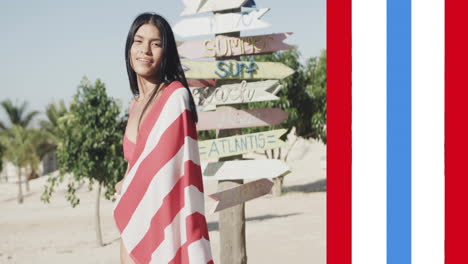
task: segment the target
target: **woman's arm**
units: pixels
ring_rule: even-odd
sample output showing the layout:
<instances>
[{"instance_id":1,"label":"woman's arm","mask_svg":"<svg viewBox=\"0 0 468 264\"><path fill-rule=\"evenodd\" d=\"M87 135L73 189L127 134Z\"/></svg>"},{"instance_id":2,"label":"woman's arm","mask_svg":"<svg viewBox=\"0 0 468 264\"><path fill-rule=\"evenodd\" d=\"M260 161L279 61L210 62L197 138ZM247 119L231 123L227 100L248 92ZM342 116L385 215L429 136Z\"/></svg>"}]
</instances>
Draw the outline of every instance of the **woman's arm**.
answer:
<instances>
[{"instance_id":1,"label":"woman's arm","mask_svg":"<svg viewBox=\"0 0 468 264\"><path fill-rule=\"evenodd\" d=\"M130 168L129 163L128 161L127 165L127 169L125 173L124 178L120 181L116 183L115 188L116 193L120 195L123 182L125 179L126 175L127 175Z\"/></svg>"}]
</instances>

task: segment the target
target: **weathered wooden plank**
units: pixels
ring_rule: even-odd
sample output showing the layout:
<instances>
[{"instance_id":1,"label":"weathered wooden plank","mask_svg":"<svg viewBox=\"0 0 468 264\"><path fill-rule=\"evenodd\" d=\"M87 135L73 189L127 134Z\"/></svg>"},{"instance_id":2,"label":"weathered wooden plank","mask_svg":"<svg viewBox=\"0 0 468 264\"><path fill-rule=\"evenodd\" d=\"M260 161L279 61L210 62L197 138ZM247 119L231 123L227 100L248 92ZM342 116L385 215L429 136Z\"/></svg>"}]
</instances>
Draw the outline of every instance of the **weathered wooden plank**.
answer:
<instances>
[{"instance_id":1,"label":"weathered wooden plank","mask_svg":"<svg viewBox=\"0 0 468 264\"><path fill-rule=\"evenodd\" d=\"M183 61L182 63L185 70L185 75L187 78L198 79L239 79L243 80L264 79L283 79L294 73L294 70L279 62L266 62L240 61L227 60L223 61Z\"/></svg>"},{"instance_id":2,"label":"weathered wooden plank","mask_svg":"<svg viewBox=\"0 0 468 264\"><path fill-rule=\"evenodd\" d=\"M221 180L251 179L268 178L274 178L289 172L289 168L282 160L275 160L268 159L264 160L240 160L220 162L214 162L206 164L202 164L203 175L204 179Z\"/></svg>"},{"instance_id":3,"label":"weathered wooden plank","mask_svg":"<svg viewBox=\"0 0 468 264\"><path fill-rule=\"evenodd\" d=\"M292 49L292 46L282 42L294 33L289 32L287 33L281 33L265 35L238 37L234 37L218 36L214 39L210 40L192 40L180 42L177 43L179 55L183 58L192 59L201 58L224 57L260 54L271 53L276 51Z\"/></svg>"},{"instance_id":4,"label":"weathered wooden plank","mask_svg":"<svg viewBox=\"0 0 468 264\"><path fill-rule=\"evenodd\" d=\"M262 151L282 147L286 143L278 138L288 130L284 129L280 129L276 130L262 132L229 137L220 138L211 140L199 141L199 151L201 159L205 159L225 157L257 151Z\"/></svg>"},{"instance_id":5,"label":"weathered wooden plank","mask_svg":"<svg viewBox=\"0 0 468 264\"><path fill-rule=\"evenodd\" d=\"M195 88L191 87L191 91L196 105L205 107L209 105L239 104L242 103L276 100L280 99L275 95L282 87L277 80L272 80L253 82L246 82L245 80L240 83L223 85L219 87L211 87Z\"/></svg>"},{"instance_id":6,"label":"weathered wooden plank","mask_svg":"<svg viewBox=\"0 0 468 264\"><path fill-rule=\"evenodd\" d=\"M225 209L248 201L262 196L269 193L273 185L272 181L264 178L254 181L223 191L208 195L216 202L211 211L211 214Z\"/></svg>"},{"instance_id":7,"label":"weathered wooden plank","mask_svg":"<svg viewBox=\"0 0 468 264\"><path fill-rule=\"evenodd\" d=\"M215 79L191 79L187 78L188 85L191 87L214 87L217 85Z\"/></svg>"},{"instance_id":8,"label":"weathered wooden plank","mask_svg":"<svg viewBox=\"0 0 468 264\"><path fill-rule=\"evenodd\" d=\"M210 12L225 10L239 8L245 4L249 0L183 0L185 8L179 16L184 16Z\"/></svg>"},{"instance_id":9,"label":"weathered wooden plank","mask_svg":"<svg viewBox=\"0 0 468 264\"><path fill-rule=\"evenodd\" d=\"M237 31L267 28L272 25L259 19L271 9L267 8L261 8L263 9L252 10L239 13L216 14L213 16L188 18L180 21L173 26L173 31L178 35L182 37L188 37L200 35L207 35L212 34L233 32Z\"/></svg>"},{"instance_id":10,"label":"weathered wooden plank","mask_svg":"<svg viewBox=\"0 0 468 264\"><path fill-rule=\"evenodd\" d=\"M210 112L198 112L199 119L197 126L197 131L217 129L224 129L241 128L261 126L270 126L279 124L287 118L287 114L282 110L278 108L251 109L245 110L237 110L231 107L224 106L222 107L218 107L216 111Z\"/></svg>"}]
</instances>

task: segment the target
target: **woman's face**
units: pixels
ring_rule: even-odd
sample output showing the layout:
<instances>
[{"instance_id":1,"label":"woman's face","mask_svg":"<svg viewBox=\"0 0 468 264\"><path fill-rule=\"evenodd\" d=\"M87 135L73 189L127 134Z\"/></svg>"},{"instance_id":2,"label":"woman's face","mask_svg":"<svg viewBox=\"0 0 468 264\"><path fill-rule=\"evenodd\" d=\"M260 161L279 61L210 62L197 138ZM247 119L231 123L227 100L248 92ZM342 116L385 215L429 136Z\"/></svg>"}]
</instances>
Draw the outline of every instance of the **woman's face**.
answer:
<instances>
[{"instance_id":1,"label":"woman's face","mask_svg":"<svg viewBox=\"0 0 468 264\"><path fill-rule=\"evenodd\" d=\"M162 42L159 29L155 26L151 24L143 24L137 31L134 37L132 45L130 50L131 60L131 65L136 74L142 77L150 79L154 79L157 75L162 58Z\"/></svg>"}]
</instances>

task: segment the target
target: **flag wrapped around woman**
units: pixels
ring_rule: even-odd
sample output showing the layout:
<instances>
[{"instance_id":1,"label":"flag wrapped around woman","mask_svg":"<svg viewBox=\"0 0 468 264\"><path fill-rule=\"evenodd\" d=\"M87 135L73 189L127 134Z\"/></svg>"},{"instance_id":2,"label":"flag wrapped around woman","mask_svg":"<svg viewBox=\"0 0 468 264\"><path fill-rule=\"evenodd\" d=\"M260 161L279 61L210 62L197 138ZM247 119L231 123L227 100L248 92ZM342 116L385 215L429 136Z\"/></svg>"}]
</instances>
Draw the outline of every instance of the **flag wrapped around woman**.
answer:
<instances>
[{"instance_id":1,"label":"flag wrapped around woman","mask_svg":"<svg viewBox=\"0 0 468 264\"><path fill-rule=\"evenodd\" d=\"M178 81L174 81L165 88L149 110L148 115L143 119L137 141L130 159L128 172L122 185L121 193L117 198L114 209L114 218L124 244L135 263L213 263L206 220L204 214L204 194L197 139L196 125L191 116L189 105L189 90Z\"/></svg>"}]
</instances>

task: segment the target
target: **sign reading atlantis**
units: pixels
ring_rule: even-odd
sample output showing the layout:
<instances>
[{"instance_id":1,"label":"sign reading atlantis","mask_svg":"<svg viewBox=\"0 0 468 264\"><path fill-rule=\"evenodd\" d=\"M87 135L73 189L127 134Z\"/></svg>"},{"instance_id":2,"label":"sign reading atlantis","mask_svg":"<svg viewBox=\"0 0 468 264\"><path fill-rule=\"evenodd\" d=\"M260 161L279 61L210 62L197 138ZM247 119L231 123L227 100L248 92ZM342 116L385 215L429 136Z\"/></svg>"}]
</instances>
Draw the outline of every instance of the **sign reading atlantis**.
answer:
<instances>
[{"instance_id":1,"label":"sign reading atlantis","mask_svg":"<svg viewBox=\"0 0 468 264\"><path fill-rule=\"evenodd\" d=\"M286 129L277 130L234 136L202 141L199 142L200 159L206 159L224 157L242 154L257 151L262 151L270 149L277 148L284 146L286 143L278 138L285 133Z\"/></svg>"}]
</instances>

